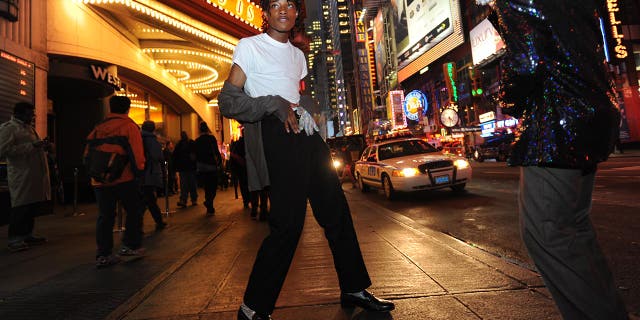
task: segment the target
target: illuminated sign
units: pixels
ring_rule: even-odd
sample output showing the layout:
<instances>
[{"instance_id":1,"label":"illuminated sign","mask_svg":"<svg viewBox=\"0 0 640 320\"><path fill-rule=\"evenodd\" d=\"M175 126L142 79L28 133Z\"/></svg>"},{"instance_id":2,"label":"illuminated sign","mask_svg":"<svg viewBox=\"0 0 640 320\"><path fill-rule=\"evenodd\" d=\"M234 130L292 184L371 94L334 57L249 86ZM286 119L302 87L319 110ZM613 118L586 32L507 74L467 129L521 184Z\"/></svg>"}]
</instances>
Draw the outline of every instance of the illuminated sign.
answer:
<instances>
[{"instance_id":1,"label":"illuminated sign","mask_svg":"<svg viewBox=\"0 0 640 320\"><path fill-rule=\"evenodd\" d=\"M406 119L404 115L403 108L403 100L404 94L403 90L396 90L388 92L388 118L391 120L393 128L404 127L406 126Z\"/></svg>"},{"instance_id":2,"label":"illuminated sign","mask_svg":"<svg viewBox=\"0 0 640 320\"><path fill-rule=\"evenodd\" d=\"M616 13L620 10L618 6L618 0L607 0L607 8L609 15L609 22L611 27L613 40L615 41L614 50L617 58L622 59L626 58L628 55L628 50L626 46L622 44L622 39L624 38L624 34L621 33L620 30L621 21L616 19Z\"/></svg>"},{"instance_id":3,"label":"illuminated sign","mask_svg":"<svg viewBox=\"0 0 640 320\"><path fill-rule=\"evenodd\" d=\"M495 131L495 121L491 121L491 122L484 123L480 125L481 131L481 137L485 137L493 135L493 134Z\"/></svg>"},{"instance_id":4,"label":"illuminated sign","mask_svg":"<svg viewBox=\"0 0 640 320\"><path fill-rule=\"evenodd\" d=\"M262 22L261 9L257 6L251 1L245 0L208 0L207 2L229 14L258 28L262 27Z\"/></svg>"},{"instance_id":5,"label":"illuminated sign","mask_svg":"<svg viewBox=\"0 0 640 320\"><path fill-rule=\"evenodd\" d=\"M116 89L120 89L121 87L121 80L115 74L111 72L106 68L101 67L99 66L91 65L91 69L92 71L93 77L97 80L103 81L116 88Z\"/></svg>"},{"instance_id":6,"label":"illuminated sign","mask_svg":"<svg viewBox=\"0 0 640 320\"><path fill-rule=\"evenodd\" d=\"M490 121L496 119L494 110L489 112L485 113L479 115L479 122L482 123Z\"/></svg>"},{"instance_id":7,"label":"illuminated sign","mask_svg":"<svg viewBox=\"0 0 640 320\"><path fill-rule=\"evenodd\" d=\"M34 64L30 62L0 50L0 123L8 121L13 113L14 105L18 102L24 102L35 103L35 68Z\"/></svg>"},{"instance_id":8,"label":"illuminated sign","mask_svg":"<svg viewBox=\"0 0 640 320\"><path fill-rule=\"evenodd\" d=\"M454 32L454 24L455 20L452 8L458 7L457 1L445 0L435 0L431 1L417 0L391 0L391 6L395 24L395 39L398 55L398 68L403 68L411 62L443 40Z\"/></svg>"},{"instance_id":9,"label":"illuminated sign","mask_svg":"<svg viewBox=\"0 0 640 320\"><path fill-rule=\"evenodd\" d=\"M386 61L386 56L384 36L384 18L381 9L374 20L373 29L374 46L375 58L373 61L375 61L376 73L376 77L378 80L378 85L381 85L383 80L384 61Z\"/></svg>"},{"instance_id":10,"label":"illuminated sign","mask_svg":"<svg viewBox=\"0 0 640 320\"><path fill-rule=\"evenodd\" d=\"M456 65L454 62L451 62L443 64L443 70L444 76L448 91L449 98L449 102L453 103L458 101L457 82L457 74Z\"/></svg>"},{"instance_id":11,"label":"illuminated sign","mask_svg":"<svg viewBox=\"0 0 640 320\"><path fill-rule=\"evenodd\" d=\"M518 120L514 118L509 118L511 119L500 120L496 122L496 128L509 128L517 126L518 122Z\"/></svg>"},{"instance_id":12,"label":"illuminated sign","mask_svg":"<svg viewBox=\"0 0 640 320\"><path fill-rule=\"evenodd\" d=\"M489 20L485 19L470 31L470 38L473 61L473 65L478 65L486 59L492 57L493 55L502 53L505 49L505 43Z\"/></svg>"},{"instance_id":13,"label":"illuminated sign","mask_svg":"<svg viewBox=\"0 0 640 320\"><path fill-rule=\"evenodd\" d=\"M424 93L418 90L414 90L409 93L406 96L403 103L404 107L404 113L407 118L414 121L419 121L419 113L425 114L427 110L427 99Z\"/></svg>"},{"instance_id":14,"label":"illuminated sign","mask_svg":"<svg viewBox=\"0 0 640 320\"><path fill-rule=\"evenodd\" d=\"M356 11L355 13L356 29L356 42L366 42L366 27L362 18L362 11Z\"/></svg>"}]
</instances>

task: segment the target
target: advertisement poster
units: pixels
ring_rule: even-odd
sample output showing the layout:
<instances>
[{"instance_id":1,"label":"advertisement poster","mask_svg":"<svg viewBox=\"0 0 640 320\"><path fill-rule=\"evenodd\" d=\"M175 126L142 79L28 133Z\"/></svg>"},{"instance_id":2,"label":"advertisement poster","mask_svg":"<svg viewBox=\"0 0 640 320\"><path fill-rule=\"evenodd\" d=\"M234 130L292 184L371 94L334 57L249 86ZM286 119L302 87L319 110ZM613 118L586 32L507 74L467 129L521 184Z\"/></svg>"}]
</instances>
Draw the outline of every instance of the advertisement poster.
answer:
<instances>
[{"instance_id":1,"label":"advertisement poster","mask_svg":"<svg viewBox=\"0 0 640 320\"><path fill-rule=\"evenodd\" d=\"M385 50L384 45L384 26L383 13L381 9L374 20L373 26L374 46L377 78L378 80L378 85L380 85L383 78L383 69L386 58Z\"/></svg>"},{"instance_id":2,"label":"advertisement poster","mask_svg":"<svg viewBox=\"0 0 640 320\"><path fill-rule=\"evenodd\" d=\"M418 57L426 52L448 36L452 34L454 30L454 22L451 0L391 0L392 8L392 15L394 19L396 46L398 53L398 68L403 68Z\"/></svg>"},{"instance_id":3,"label":"advertisement poster","mask_svg":"<svg viewBox=\"0 0 640 320\"><path fill-rule=\"evenodd\" d=\"M483 62L491 60L492 57L500 55L504 52L506 47L504 42L494 27L488 19L485 19L470 31L470 38L473 62L474 65L478 65Z\"/></svg>"}]
</instances>

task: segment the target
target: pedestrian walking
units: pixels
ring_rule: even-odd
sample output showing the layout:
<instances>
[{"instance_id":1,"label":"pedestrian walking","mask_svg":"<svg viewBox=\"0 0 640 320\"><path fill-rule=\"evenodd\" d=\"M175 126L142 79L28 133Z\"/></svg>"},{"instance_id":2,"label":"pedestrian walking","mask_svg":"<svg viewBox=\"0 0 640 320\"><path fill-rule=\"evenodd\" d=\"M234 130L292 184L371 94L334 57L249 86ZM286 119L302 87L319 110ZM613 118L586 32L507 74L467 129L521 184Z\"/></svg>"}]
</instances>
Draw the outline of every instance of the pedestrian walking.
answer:
<instances>
[{"instance_id":1,"label":"pedestrian walking","mask_svg":"<svg viewBox=\"0 0 640 320\"><path fill-rule=\"evenodd\" d=\"M231 72L219 96L220 110L224 116L235 119L243 123L244 128L249 189L253 191L269 186L271 199L271 210L269 216L270 234L264 239L255 261L244 296L244 302L238 310L238 319L249 320L269 319L285 279L300 237L309 200L318 223L323 227L332 251L341 290L341 305L347 307L358 306L375 311L390 311L395 307L392 302L376 298L366 290L371 282L363 260L347 202L334 169L330 165L330 150L320 136L311 115L300 104L299 82L308 74L304 54L290 43L289 37L297 19L300 4L299 0L263 0L260 4L263 10L264 33L240 40L235 50Z\"/></svg>"},{"instance_id":2,"label":"pedestrian walking","mask_svg":"<svg viewBox=\"0 0 640 320\"><path fill-rule=\"evenodd\" d=\"M252 219L258 219L261 221L267 221L269 212L268 206L269 198L268 187L265 187L264 189L251 191L251 213L250 215ZM258 214L258 208L260 208L260 212Z\"/></svg>"},{"instance_id":3,"label":"pedestrian walking","mask_svg":"<svg viewBox=\"0 0 640 320\"><path fill-rule=\"evenodd\" d=\"M186 207L188 198L190 197L192 205L197 205L197 200L198 196L197 191L196 168L196 163L195 142L189 138L186 132L182 130L181 135L181 140L176 145L173 154L173 161L180 180L180 197L177 206L182 207Z\"/></svg>"},{"instance_id":4,"label":"pedestrian walking","mask_svg":"<svg viewBox=\"0 0 640 320\"><path fill-rule=\"evenodd\" d=\"M42 244L47 241L44 237L34 235L35 217L40 206L45 202L51 200L51 189L49 171L46 152L50 147L48 140L41 140L33 127L35 108L32 104L25 102L15 103L12 119L0 125L0 158L6 159L7 165L7 176L11 202L11 208L8 232L8 250L14 252L28 249L30 246Z\"/></svg>"},{"instance_id":5,"label":"pedestrian walking","mask_svg":"<svg viewBox=\"0 0 640 320\"><path fill-rule=\"evenodd\" d=\"M245 153L245 147L244 136L243 134L235 141L230 144L230 157L229 164L232 175L232 179L239 185L244 208L248 208L251 201L251 195L248 189L248 183Z\"/></svg>"},{"instance_id":6,"label":"pedestrian walking","mask_svg":"<svg viewBox=\"0 0 640 320\"><path fill-rule=\"evenodd\" d=\"M497 13L499 32L508 47L500 65L502 70L500 92L504 112L522 120L519 134L508 161L510 166L520 166L519 203L522 236L527 249L564 319L628 319L625 307L618 293L605 258L597 243L596 234L589 217L597 165L607 159L618 136L619 113L611 81L608 75L598 17L602 17L600 2L593 0L575 1L565 0L518 1L495 0L490 2Z\"/></svg>"},{"instance_id":7,"label":"pedestrian walking","mask_svg":"<svg viewBox=\"0 0 640 320\"><path fill-rule=\"evenodd\" d=\"M164 161L164 156L162 152L162 147L154 133L155 129L155 121L147 120L141 125L141 132L143 144L145 159L144 173L142 181L142 192L145 203L156 225L156 230L161 230L165 228L167 224L163 220L161 211L157 203L157 190L164 187L163 175Z\"/></svg>"},{"instance_id":8,"label":"pedestrian walking","mask_svg":"<svg viewBox=\"0 0 640 320\"><path fill-rule=\"evenodd\" d=\"M162 149L164 159L167 163L167 168L166 168L168 176L167 177L167 186L168 192L167 190L169 196L175 194L177 190L176 179L176 173L175 166L173 162L173 156L172 156L174 148L173 142L169 140L165 142L163 150Z\"/></svg>"},{"instance_id":9,"label":"pedestrian walking","mask_svg":"<svg viewBox=\"0 0 640 320\"><path fill-rule=\"evenodd\" d=\"M214 201L217 191L219 170L221 170L222 159L219 150L217 140L211 133L209 127L205 122L201 122L199 126L200 136L195 140L196 160L197 174L204 188L205 196L204 206L206 207L206 216L212 216L215 212Z\"/></svg>"},{"instance_id":10,"label":"pedestrian walking","mask_svg":"<svg viewBox=\"0 0 640 320\"><path fill-rule=\"evenodd\" d=\"M96 241L97 245L96 264L97 268L107 267L117 263L121 260L119 256L141 256L145 253L142 244L142 225L145 206L140 194L140 183L137 178L144 170L145 159L142 138L139 127L128 115L131 103L130 99L124 96L112 96L109 100L110 112L105 119L95 127L87 137L88 144L85 150L89 172L99 171L114 173L103 179L93 175L91 180L94 190L98 207L98 214L96 226ZM116 213L116 205L118 200L126 212L125 230L122 240L122 246L117 255L112 255L113 245L113 230ZM100 153L105 153L109 159L124 158L123 167L118 169L102 168L96 171L94 167L102 163L96 159ZM108 164L116 161L109 160Z\"/></svg>"}]
</instances>

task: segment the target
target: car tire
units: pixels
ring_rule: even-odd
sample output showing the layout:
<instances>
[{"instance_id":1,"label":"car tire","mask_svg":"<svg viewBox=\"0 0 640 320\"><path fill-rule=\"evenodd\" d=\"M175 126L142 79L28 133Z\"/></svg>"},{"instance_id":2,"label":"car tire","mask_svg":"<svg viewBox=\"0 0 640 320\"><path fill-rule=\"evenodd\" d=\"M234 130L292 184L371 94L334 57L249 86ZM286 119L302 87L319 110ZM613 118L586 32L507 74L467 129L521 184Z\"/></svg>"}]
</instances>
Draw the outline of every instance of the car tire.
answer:
<instances>
[{"instance_id":1,"label":"car tire","mask_svg":"<svg viewBox=\"0 0 640 320\"><path fill-rule=\"evenodd\" d=\"M360 189L362 193L365 193L369 191L369 186L365 185L362 178L360 174L358 173L356 173L357 180L359 189Z\"/></svg>"},{"instance_id":2,"label":"car tire","mask_svg":"<svg viewBox=\"0 0 640 320\"><path fill-rule=\"evenodd\" d=\"M459 185L455 185L451 186L451 189L455 192L463 192L466 186L466 184L457 184Z\"/></svg>"},{"instance_id":3,"label":"car tire","mask_svg":"<svg viewBox=\"0 0 640 320\"><path fill-rule=\"evenodd\" d=\"M382 188L386 198L389 200L394 200L396 196L396 192L395 191L388 175L383 175L382 178Z\"/></svg>"}]
</instances>

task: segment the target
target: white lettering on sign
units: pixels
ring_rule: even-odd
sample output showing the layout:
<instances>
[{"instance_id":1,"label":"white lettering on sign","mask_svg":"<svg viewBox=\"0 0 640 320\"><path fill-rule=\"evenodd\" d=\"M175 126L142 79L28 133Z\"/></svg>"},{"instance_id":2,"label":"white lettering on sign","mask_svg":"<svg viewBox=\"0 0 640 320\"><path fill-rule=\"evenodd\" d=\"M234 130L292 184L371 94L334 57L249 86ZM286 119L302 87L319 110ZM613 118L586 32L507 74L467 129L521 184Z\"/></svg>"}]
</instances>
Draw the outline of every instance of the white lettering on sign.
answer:
<instances>
[{"instance_id":1,"label":"white lettering on sign","mask_svg":"<svg viewBox=\"0 0 640 320\"><path fill-rule=\"evenodd\" d=\"M91 65L92 72L95 79L98 80L104 81L113 86L117 88L121 88L121 80L116 76L111 73L106 69L99 66Z\"/></svg>"}]
</instances>

